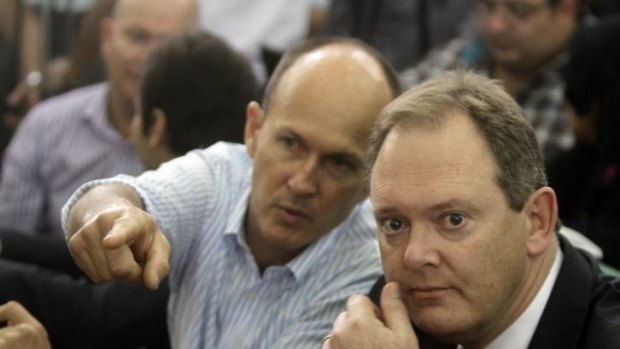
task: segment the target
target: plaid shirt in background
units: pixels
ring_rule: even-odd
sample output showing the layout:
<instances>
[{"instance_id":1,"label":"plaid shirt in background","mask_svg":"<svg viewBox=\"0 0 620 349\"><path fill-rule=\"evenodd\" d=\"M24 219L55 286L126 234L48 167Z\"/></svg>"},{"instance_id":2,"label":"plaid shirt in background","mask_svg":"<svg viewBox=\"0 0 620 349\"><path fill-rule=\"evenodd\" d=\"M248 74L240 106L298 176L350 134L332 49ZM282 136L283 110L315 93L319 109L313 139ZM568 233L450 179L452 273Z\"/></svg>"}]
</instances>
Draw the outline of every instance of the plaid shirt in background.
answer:
<instances>
[{"instance_id":1,"label":"plaid shirt in background","mask_svg":"<svg viewBox=\"0 0 620 349\"><path fill-rule=\"evenodd\" d=\"M523 109L526 116L532 125L534 129L543 154L546 159L553 157L558 151L570 148L574 142L573 134L564 111L563 103L564 99L564 87L559 70L567 61L567 54L562 54L547 65L530 83L528 88L520 94L513 96ZM399 77L404 88L410 88L444 71L452 69L470 69L487 76L490 75L488 58L481 38L470 39L463 37L452 40L442 48L431 51L427 58L414 67L404 70Z\"/></svg>"}]
</instances>

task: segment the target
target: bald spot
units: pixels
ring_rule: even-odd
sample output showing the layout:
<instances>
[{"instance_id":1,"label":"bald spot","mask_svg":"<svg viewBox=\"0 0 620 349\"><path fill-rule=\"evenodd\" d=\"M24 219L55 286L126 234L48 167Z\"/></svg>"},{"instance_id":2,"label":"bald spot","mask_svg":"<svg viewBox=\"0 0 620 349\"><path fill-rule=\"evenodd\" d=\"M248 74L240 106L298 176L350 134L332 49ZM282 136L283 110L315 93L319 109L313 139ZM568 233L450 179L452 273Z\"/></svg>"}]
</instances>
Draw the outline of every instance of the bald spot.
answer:
<instances>
[{"instance_id":1,"label":"bald spot","mask_svg":"<svg viewBox=\"0 0 620 349\"><path fill-rule=\"evenodd\" d=\"M271 100L270 108L274 113L279 108L283 107L289 110L318 110L316 117L319 119L323 117L348 118L350 122L342 123L343 127L342 132L353 132L358 141L366 142L373 124L380 110L393 99L389 84L379 63L371 56L355 46L343 44L331 44L302 55L284 74L276 87Z\"/></svg>"}]
</instances>

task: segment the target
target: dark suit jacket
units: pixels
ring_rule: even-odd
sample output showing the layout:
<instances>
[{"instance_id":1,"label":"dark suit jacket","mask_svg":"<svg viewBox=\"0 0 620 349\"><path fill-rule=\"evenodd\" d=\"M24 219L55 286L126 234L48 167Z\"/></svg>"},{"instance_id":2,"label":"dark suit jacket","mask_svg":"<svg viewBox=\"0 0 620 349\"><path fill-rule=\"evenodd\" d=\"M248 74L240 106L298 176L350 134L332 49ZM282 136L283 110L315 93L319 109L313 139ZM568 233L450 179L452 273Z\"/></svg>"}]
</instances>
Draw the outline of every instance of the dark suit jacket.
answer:
<instances>
[{"instance_id":1,"label":"dark suit jacket","mask_svg":"<svg viewBox=\"0 0 620 349\"><path fill-rule=\"evenodd\" d=\"M161 282L159 290L155 292L148 290L142 286L115 282L99 285L94 285L84 278L71 259L64 241L54 241L0 230L0 238L3 245L0 260L0 304L13 300L20 302L46 327L53 348L60 349L136 348L165 349L170 347L167 329L166 312L169 289L166 279Z\"/></svg>"},{"instance_id":2,"label":"dark suit jacket","mask_svg":"<svg viewBox=\"0 0 620 349\"><path fill-rule=\"evenodd\" d=\"M598 264L591 256L575 248L565 239L560 236L560 243L564 256L559 274L549 299L528 349L537 349L559 348L566 349L620 349L620 280L604 274L600 271ZM455 348L454 345L440 344L429 335L417 329L421 349L432 349ZM385 284L385 280L382 276L375 284L369 294L375 304L379 304L381 290Z\"/></svg>"}]
</instances>

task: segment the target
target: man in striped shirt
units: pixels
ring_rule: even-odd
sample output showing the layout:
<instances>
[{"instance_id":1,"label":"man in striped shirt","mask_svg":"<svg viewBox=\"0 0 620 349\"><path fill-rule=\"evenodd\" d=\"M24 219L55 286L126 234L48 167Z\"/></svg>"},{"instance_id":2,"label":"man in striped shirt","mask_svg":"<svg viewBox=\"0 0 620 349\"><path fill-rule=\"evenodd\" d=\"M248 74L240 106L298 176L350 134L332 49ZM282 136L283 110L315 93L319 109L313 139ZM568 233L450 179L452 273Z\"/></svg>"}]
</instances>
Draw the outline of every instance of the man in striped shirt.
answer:
<instances>
[{"instance_id":1,"label":"man in striped shirt","mask_svg":"<svg viewBox=\"0 0 620 349\"><path fill-rule=\"evenodd\" d=\"M371 127L379 110L399 93L397 79L388 64L372 49L355 40L324 39L306 42L285 55L267 86L262 106L255 102L248 104L244 145L221 143L176 159L138 177L120 176L112 179L92 182L78 189L63 209L63 220L73 257L94 282L122 279L142 283L154 289L169 271L171 296L168 315L173 348L316 348L349 295L367 291L380 271L374 221L366 198L365 155Z\"/></svg>"},{"instance_id":2,"label":"man in striped shirt","mask_svg":"<svg viewBox=\"0 0 620 349\"><path fill-rule=\"evenodd\" d=\"M25 233L63 236L59 215L62 206L76 188L87 181L110 176L120 173L139 174L143 169L128 139L130 122L133 115L133 101L144 60L156 42L172 33L185 31L195 26L195 0L118 0L111 17L101 21L101 49L108 73L108 82L78 89L41 103L28 114L14 136L4 156L0 186L0 226Z\"/></svg>"}]
</instances>

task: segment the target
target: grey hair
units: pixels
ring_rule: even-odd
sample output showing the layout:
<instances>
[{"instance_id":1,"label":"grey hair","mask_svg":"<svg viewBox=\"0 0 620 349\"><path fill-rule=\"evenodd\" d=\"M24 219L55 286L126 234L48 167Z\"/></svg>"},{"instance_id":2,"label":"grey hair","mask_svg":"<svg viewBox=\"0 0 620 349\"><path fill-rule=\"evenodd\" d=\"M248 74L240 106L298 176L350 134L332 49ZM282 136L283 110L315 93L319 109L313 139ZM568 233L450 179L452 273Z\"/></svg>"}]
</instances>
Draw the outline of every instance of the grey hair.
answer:
<instances>
[{"instance_id":1,"label":"grey hair","mask_svg":"<svg viewBox=\"0 0 620 349\"><path fill-rule=\"evenodd\" d=\"M518 212L522 210L526 201L533 192L547 184L542 155L533 130L518 104L503 89L498 82L471 72L459 71L444 73L406 92L382 110L373 130L368 156L368 169L371 170L386 138L393 129L406 130L415 128L438 129L448 117L468 116L474 123L491 151L498 169L495 180L502 191L510 208Z\"/></svg>"}]
</instances>

